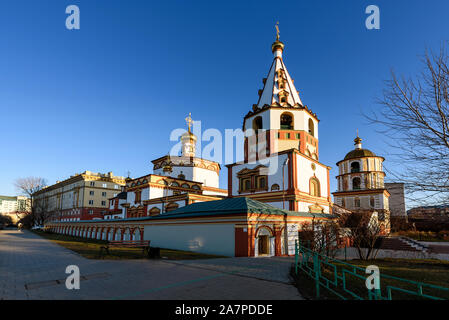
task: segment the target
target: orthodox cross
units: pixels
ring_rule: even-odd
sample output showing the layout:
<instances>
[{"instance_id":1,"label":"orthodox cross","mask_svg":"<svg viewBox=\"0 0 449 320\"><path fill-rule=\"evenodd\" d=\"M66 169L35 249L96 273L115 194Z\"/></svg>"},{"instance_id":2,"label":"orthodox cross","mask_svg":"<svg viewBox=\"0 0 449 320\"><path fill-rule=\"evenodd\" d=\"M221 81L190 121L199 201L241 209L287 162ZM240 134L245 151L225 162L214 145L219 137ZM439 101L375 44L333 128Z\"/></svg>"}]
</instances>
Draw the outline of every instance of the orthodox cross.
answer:
<instances>
[{"instance_id":1,"label":"orthodox cross","mask_svg":"<svg viewBox=\"0 0 449 320\"><path fill-rule=\"evenodd\" d=\"M279 35L280 33L278 25L279 25L279 22L277 22L275 26L277 34L276 41L279 41Z\"/></svg>"},{"instance_id":2,"label":"orthodox cross","mask_svg":"<svg viewBox=\"0 0 449 320\"><path fill-rule=\"evenodd\" d=\"M185 119L187 123L188 127L188 131L190 134L191 130L191 126L193 122L192 118L191 117L191 113L189 113L189 116Z\"/></svg>"}]
</instances>

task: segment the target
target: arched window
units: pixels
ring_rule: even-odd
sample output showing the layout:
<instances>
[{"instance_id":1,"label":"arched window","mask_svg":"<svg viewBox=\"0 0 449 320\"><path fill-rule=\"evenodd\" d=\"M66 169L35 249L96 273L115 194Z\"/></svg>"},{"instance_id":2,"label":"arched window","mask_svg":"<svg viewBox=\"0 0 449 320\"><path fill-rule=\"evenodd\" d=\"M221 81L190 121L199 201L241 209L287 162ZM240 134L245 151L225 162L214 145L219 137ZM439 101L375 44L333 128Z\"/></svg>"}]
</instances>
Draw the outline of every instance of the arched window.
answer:
<instances>
[{"instance_id":1,"label":"arched window","mask_svg":"<svg viewBox=\"0 0 449 320\"><path fill-rule=\"evenodd\" d=\"M309 186L310 190L309 191L310 195L318 197L320 197L320 184L318 179L314 178L313 177L310 181L310 185Z\"/></svg>"},{"instance_id":2,"label":"arched window","mask_svg":"<svg viewBox=\"0 0 449 320\"><path fill-rule=\"evenodd\" d=\"M187 184L185 183L180 186L183 188L189 188L191 187Z\"/></svg>"},{"instance_id":3,"label":"arched window","mask_svg":"<svg viewBox=\"0 0 449 320\"><path fill-rule=\"evenodd\" d=\"M280 190L280 186L277 184L273 184L271 187L271 191L276 191Z\"/></svg>"},{"instance_id":4,"label":"arched window","mask_svg":"<svg viewBox=\"0 0 449 320\"><path fill-rule=\"evenodd\" d=\"M267 177L265 176L260 176L262 177L257 177L258 187L258 189L267 189Z\"/></svg>"},{"instance_id":5,"label":"arched window","mask_svg":"<svg viewBox=\"0 0 449 320\"><path fill-rule=\"evenodd\" d=\"M351 164L351 173L361 172L360 171L360 163L357 161L353 162Z\"/></svg>"},{"instance_id":6,"label":"arched window","mask_svg":"<svg viewBox=\"0 0 449 320\"><path fill-rule=\"evenodd\" d=\"M293 117L291 114L287 113L283 113L280 118L280 128L283 130L293 130Z\"/></svg>"},{"instance_id":7,"label":"arched window","mask_svg":"<svg viewBox=\"0 0 449 320\"><path fill-rule=\"evenodd\" d=\"M173 187L179 187L179 184L176 182L172 182L171 185Z\"/></svg>"},{"instance_id":8,"label":"arched window","mask_svg":"<svg viewBox=\"0 0 449 320\"><path fill-rule=\"evenodd\" d=\"M177 209L180 206L176 203L169 203L166 207L166 212L169 212Z\"/></svg>"},{"instance_id":9,"label":"arched window","mask_svg":"<svg viewBox=\"0 0 449 320\"><path fill-rule=\"evenodd\" d=\"M308 133L313 136L314 136L315 131L314 128L314 123L312 119L310 118L309 117L308 126Z\"/></svg>"},{"instance_id":10,"label":"arched window","mask_svg":"<svg viewBox=\"0 0 449 320\"><path fill-rule=\"evenodd\" d=\"M356 190L360 190L361 186L361 181L359 177L354 177L356 178L353 178L352 182L353 188L351 189Z\"/></svg>"},{"instance_id":11,"label":"arched window","mask_svg":"<svg viewBox=\"0 0 449 320\"><path fill-rule=\"evenodd\" d=\"M375 206L375 200L373 196L371 196L370 199L370 204L371 208L374 208Z\"/></svg>"},{"instance_id":12,"label":"arched window","mask_svg":"<svg viewBox=\"0 0 449 320\"><path fill-rule=\"evenodd\" d=\"M150 216L155 216L160 214L161 210L159 208L155 207L151 208L149 212L150 214Z\"/></svg>"},{"instance_id":13,"label":"arched window","mask_svg":"<svg viewBox=\"0 0 449 320\"><path fill-rule=\"evenodd\" d=\"M262 117L258 116L259 117L254 118L253 123L253 130L257 133L259 129L262 129L263 127Z\"/></svg>"}]
</instances>

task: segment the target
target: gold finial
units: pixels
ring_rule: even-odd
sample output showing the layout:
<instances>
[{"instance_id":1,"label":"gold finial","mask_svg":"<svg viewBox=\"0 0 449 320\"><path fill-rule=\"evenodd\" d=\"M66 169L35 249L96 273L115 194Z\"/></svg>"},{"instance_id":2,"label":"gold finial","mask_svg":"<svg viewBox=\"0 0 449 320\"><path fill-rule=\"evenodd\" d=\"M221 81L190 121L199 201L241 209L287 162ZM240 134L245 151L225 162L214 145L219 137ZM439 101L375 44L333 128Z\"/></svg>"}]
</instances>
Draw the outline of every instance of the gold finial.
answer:
<instances>
[{"instance_id":1,"label":"gold finial","mask_svg":"<svg viewBox=\"0 0 449 320\"><path fill-rule=\"evenodd\" d=\"M188 132L191 133L191 126L193 122L192 118L191 117L191 113L189 113L189 116L185 119L187 123L188 127Z\"/></svg>"},{"instance_id":2,"label":"gold finial","mask_svg":"<svg viewBox=\"0 0 449 320\"><path fill-rule=\"evenodd\" d=\"M276 39L276 41L279 41L279 35L280 33L278 25L279 25L279 24L278 20L275 26L277 34Z\"/></svg>"},{"instance_id":3,"label":"gold finial","mask_svg":"<svg viewBox=\"0 0 449 320\"><path fill-rule=\"evenodd\" d=\"M357 135L356 138L354 140L354 144L357 145L361 144L362 139L359 137L358 127L356 131Z\"/></svg>"}]
</instances>

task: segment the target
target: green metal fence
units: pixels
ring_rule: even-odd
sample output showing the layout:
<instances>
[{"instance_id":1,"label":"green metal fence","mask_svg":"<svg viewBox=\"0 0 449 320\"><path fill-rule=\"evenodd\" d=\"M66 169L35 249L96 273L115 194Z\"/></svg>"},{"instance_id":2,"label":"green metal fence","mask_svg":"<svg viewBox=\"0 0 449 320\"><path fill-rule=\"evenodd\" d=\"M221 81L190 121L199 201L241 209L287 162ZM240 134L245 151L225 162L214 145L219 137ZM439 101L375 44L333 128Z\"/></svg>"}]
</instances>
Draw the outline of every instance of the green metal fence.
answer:
<instances>
[{"instance_id":1,"label":"green metal fence","mask_svg":"<svg viewBox=\"0 0 449 320\"><path fill-rule=\"evenodd\" d=\"M424 299L441 300L445 300L449 299L449 288L439 286L410 280L392 276L380 273L380 289L369 289L365 285L367 277L371 275L366 273L366 269L326 256L301 245L297 240L295 246L295 273L302 271L314 281L316 298L320 298L321 294L321 289L327 290L342 299L371 300Z\"/></svg>"}]
</instances>

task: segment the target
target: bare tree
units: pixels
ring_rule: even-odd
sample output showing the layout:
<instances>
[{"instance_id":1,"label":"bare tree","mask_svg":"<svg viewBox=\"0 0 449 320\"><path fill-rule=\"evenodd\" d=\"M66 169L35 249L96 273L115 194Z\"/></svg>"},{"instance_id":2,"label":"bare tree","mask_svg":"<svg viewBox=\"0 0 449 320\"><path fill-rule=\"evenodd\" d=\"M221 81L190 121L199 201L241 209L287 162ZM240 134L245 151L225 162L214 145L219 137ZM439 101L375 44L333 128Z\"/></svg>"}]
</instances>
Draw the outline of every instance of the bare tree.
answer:
<instances>
[{"instance_id":1,"label":"bare tree","mask_svg":"<svg viewBox=\"0 0 449 320\"><path fill-rule=\"evenodd\" d=\"M380 220L377 212L363 211L353 212L344 214L339 217L339 226L349 231L345 234L350 240L352 246L356 248L360 259L364 260L368 260L376 257L379 247L379 243L380 237L386 235L386 229L389 230L388 226L385 226L386 221L378 221Z\"/></svg>"},{"instance_id":2,"label":"bare tree","mask_svg":"<svg viewBox=\"0 0 449 320\"><path fill-rule=\"evenodd\" d=\"M399 77L392 71L390 80L386 81L386 87L379 101L381 108L369 115L364 115L371 123L383 126L380 132L391 139L389 143L396 151L392 154L390 159L399 165L397 170L386 170L389 174L398 180L404 182L408 192L413 195L414 200L424 203L432 201L442 203L449 202L449 69L448 56L443 44L438 54L426 51L422 58L423 70L416 76L411 78Z\"/></svg>"},{"instance_id":3,"label":"bare tree","mask_svg":"<svg viewBox=\"0 0 449 320\"><path fill-rule=\"evenodd\" d=\"M39 177L28 177L24 178L20 178L16 179L14 185L21 193L30 198L31 216L33 220L37 218L36 216L37 212L36 211L36 207L34 203L34 199L35 193L43 189L46 185L46 179Z\"/></svg>"}]
</instances>

